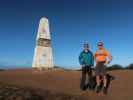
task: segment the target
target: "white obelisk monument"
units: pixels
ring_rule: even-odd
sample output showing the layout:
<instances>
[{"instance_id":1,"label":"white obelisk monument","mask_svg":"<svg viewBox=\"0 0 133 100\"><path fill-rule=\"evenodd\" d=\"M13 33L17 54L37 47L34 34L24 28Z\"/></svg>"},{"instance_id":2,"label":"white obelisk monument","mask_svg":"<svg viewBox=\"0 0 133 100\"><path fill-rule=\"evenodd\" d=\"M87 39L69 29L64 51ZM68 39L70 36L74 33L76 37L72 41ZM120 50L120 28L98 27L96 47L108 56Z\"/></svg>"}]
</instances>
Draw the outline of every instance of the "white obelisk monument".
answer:
<instances>
[{"instance_id":1,"label":"white obelisk monument","mask_svg":"<svg viewBox=\"0 0 133 100\"><path fill-rule=\"evenodd\" d=\"M52 68L54 67L53 62L53 57L51 43L51 39L49 27L49 22L47 18L44 17L40 19L40 20L37 36L36 41L36 45L34 53L32 68L45 69Z\"/></svg>"}]
</instances>

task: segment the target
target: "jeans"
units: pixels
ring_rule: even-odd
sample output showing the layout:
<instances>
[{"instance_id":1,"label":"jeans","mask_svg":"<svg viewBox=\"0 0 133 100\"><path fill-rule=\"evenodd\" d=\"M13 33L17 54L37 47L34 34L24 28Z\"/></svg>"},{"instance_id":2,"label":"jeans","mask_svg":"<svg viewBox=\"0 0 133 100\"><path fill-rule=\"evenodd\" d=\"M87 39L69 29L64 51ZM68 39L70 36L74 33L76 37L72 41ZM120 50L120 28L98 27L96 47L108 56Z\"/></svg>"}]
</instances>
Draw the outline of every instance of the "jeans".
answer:
<instances>
[{"instance_id":1,"label":"jeans","mask_svg":"<svg viewBox=\"0 0 133 100\"><path fill-rule=\"evenodd\" d=\"M90 90L92 87L92 83L91 85L92 79L92 70L91 66L83 66L82 69L82 75L81 79L80 88L83 90L87 89L89 86ZM88 77L89 78L86 77L87 75Z\"/></svg>"}]
</instances>

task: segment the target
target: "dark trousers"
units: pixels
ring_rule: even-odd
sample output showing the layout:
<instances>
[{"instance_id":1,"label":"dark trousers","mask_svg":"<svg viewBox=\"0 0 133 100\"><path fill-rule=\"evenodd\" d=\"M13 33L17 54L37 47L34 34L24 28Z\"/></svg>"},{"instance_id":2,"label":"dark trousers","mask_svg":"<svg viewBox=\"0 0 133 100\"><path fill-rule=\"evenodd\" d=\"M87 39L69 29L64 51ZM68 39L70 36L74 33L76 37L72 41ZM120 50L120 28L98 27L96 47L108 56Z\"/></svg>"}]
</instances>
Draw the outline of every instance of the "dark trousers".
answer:
<instances>
[{"instance_id":1,"label":"dark trousers","mask_svg":"<svg viewBox=\"0 0 133 100\"><path fill-rule=\"evenodd\" d=\"M82 90L86 90L89 86L90 90L92 87L92 83L91 85L92 79L92 70L91 66L85 66L83 67L82 68L82 75L81 80L80 87ZM89 78L86 77L87 75L88 77Z\"/></svg>"}]
</instances>

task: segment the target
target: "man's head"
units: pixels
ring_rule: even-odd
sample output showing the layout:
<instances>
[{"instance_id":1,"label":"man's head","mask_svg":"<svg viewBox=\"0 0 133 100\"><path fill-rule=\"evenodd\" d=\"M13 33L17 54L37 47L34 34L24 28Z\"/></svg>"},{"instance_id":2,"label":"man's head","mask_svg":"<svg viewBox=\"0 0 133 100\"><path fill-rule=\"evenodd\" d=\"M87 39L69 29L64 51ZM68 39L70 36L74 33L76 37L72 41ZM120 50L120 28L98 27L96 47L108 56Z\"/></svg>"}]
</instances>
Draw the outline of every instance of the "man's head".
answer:
<instances>
[{"instance_id":1,"label":"man's head","mask_svg":"<svg viewBox=\"0 0 133 100\"><path fill-rule=\"evenodd\" d=\"M87 52L88 52L89 48L89 44L88 43L84 43L84 51Z\"/></svg>"},{"instance_id":2,"label":"man's head","mask_svg":"<svg viewBox=\"0 0 133 100\"><path fill-rule=\"evenodd\" d=\"M104 45L103 42L98 42L97 45L98 49L103 49Z\"/></svg>"}]
</instances>

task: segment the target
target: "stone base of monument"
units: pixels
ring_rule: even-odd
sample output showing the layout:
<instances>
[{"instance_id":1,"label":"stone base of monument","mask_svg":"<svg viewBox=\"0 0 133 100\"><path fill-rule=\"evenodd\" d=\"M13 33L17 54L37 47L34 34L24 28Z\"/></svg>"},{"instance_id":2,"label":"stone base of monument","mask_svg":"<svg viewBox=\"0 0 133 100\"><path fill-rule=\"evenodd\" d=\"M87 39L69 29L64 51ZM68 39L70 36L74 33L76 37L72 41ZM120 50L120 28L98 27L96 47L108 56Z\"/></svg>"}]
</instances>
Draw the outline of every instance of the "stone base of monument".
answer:
<instances>
[{"instance_id":1,"label":"stone base of monument","mask_svg":"<svg viewBox=\"0 0 133 100\"><path fill-rule=\"evenodd\" d=\"M56 70L60 71L58 70L63 70L65 69L52 67L51 68L49 67L50 68L46 67L48 68L41 67L35 67L31 69L33 70L32 71L38 72L45 71L58 71Z\"/></svg>"},{"instance_id":2,"label":"stone base of monument","mask_svg":"<svg viewBox=\"0 0 133 100\"><path fill-rule=\"evenodd\" d=\"M50 71L54 69L55 68L49 68L39 67L35 67L37 68L32 68L32 71Z\"/></svg>"}]
</instances>

